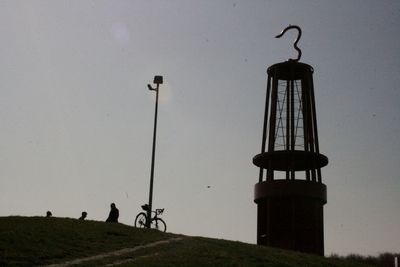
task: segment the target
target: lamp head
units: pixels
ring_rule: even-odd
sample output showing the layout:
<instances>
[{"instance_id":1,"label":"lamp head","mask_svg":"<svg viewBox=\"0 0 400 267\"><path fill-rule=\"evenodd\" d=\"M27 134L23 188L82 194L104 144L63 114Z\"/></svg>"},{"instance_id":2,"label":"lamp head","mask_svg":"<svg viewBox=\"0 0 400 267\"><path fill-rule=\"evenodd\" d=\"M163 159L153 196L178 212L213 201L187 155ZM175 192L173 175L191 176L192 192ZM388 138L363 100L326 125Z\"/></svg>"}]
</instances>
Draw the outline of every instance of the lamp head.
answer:
<instances>
[{"instance_id":1,"label":"lamp head","mask_svg":"<svg viewBox=\"0 0 400 267\"><path fill-rule=\"evenodd\" d=\"M154 79L153 83L156 84L163 84L163 76L155 76Z\"/></svg>"}]
</instances>

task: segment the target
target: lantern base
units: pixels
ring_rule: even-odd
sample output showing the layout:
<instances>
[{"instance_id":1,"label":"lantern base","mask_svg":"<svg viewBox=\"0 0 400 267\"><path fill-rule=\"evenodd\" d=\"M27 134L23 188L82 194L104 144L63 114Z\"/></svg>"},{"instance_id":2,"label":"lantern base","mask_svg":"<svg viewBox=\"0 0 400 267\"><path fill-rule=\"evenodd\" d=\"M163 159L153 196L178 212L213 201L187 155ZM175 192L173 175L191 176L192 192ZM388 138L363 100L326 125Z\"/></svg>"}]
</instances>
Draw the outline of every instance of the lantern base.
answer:
<instances>
[{"instance_id":1,"label":"lantern base","mask_svg":"<svg viewBox=\"0 0 400 267\"><path fill-rule=\"evenodd\" d=\"M257 204L257 244L320 255L324 256L323 212L323 206L326 202L326 187L323 183L310 182L302 180L274 180L261 182L255 185L255 201Z\"/></svg>"}]
</instances>

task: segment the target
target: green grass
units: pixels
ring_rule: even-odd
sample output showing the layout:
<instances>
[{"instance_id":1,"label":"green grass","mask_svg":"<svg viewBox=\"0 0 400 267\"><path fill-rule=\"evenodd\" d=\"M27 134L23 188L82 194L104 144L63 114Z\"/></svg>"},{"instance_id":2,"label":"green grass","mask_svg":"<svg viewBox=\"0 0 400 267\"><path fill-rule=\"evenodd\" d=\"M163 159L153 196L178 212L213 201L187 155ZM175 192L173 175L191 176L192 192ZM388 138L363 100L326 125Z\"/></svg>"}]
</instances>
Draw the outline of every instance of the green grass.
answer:
<instances>
[{"instance_id":1,"label":"green grass","mask_svg":"<svg viewBox=\"0 0 400 267\"><path fill-rule=\"evenodd\" d=\"M79 221L75 219L34 217L0 217L0 266L30 266L60 263L73 259L91 256L124 248L129 248L179 236L153 230L139 229L121 224L114 224L92 221ZM129 259L135 260L117 266L184 266L191 267L199 266L203 267L212 266L222 267L227 266L247 266L296 267L300 266L321 267L363 267L367 266L355 262L321 257L271 248L230 241L197 237L184 237L182 241L177 241L155 247L141 249L124 255L83 263L78 266L100 266L122 260Z\"/></svg>"},{"instance_id":2,"label":"green grass","mask_svg":"<svg viewBox=\"0 0 400 267\"><path fill-rule=\"evenodd\" d=\"M132 267L141 266L152 267L161 266L210 267L218 266L219 267L262 267L297 267L301 266L314 267L357 267L368 266L354 262L335 260L317 256L277 249L230 241L197 237L184 239L184 241L173 243L162 248L154 248L150 251L147 251L148 254L156 254L151 257L143 257L121 266L127 266Z\"/></svg>"},{"instance_id":3,"label":"green grass","mask_svg":"<svg viewBox=\"0 0 400 267\"><path fill-rule=\"evenodd\" d=\"M117 224L91 221L80 221L75 219L61 218L25 217L0 217L0 266L10 265L27 266L54 263L111 251L127 247L131 247L168 238L172 235L153 230L141 230L121 224Z\"/></svg>"}]
</instances>

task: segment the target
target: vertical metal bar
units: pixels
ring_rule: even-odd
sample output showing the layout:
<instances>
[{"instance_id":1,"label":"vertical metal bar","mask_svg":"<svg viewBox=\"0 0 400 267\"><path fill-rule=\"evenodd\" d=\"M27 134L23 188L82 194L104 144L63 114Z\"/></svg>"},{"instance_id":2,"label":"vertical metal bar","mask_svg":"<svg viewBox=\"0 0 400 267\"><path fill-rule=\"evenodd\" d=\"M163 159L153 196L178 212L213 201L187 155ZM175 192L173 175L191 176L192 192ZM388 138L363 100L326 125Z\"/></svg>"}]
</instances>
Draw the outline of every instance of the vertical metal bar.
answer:
<instances>
[{"instance_id":1,"label":"vertical metal bar","mask_svg":"<svg viewBox=\"0 0 400 267\"><path fill-rule=\"evenodd\" d=\"M291 116L291 110L290 112L291 102L291 80L287 80L286 83L286 148L285 146L286 151L289 151L290 149L291 129L290 130L291 124L291 120L290 122ZM286 170L286 179L289 180L289 172L290 171Z\"/></svg>"},{"instance_id":2,"label":"vertical metal bar","mask_svg":"<svg viewBox=\"0 0 400 267\"><path fill-rule=\"evenodd\" d=\"M291 115L290 117L291 95L290 91L291 89L291 81L287 80L286 83L286 146L285 148L288 152L290 149L290 135L291 131L290 127L291 125L290 121Z\"/></svg>"},{"instance_id":3,"label":"vertical metal bar","mask_svg":"<svg viewBox=\"0 0 400 267\"><path fill-rule=\"evenodd\" d=\"M270 90L271 77L268 73L267 83L266 98L265 103L264 122L263 129L262 142L261 153L263 153L265 152L266 140L266 136L268 121L269 102L271 88ZM262 182L263 176L263 169L264 168L260 167L259 176L259 182Z\"/></svg>"},{"instance_id":4,"label":"vertical metal bar","mask_svg":"<svg viewBox=\"0 0 400 267\"><path fill-rule=\"evenodd\" d=\"M277 98L278 80L275 72L272 76L272 81L271 102L271 110L269 134L268 145L268 152L270 152L274 151L275 140L276 120L276 115L277 109L276 111L277 103ZM272 168L268 168L267 176L267 180L269 180L269 181L274 179L274 174L273 170L270 169Z\"/></svg>"},{"instance_id":5,"label":"vertical metal bar","mask_svg":"<svg viewBox=\"0 0 400 267\"><path fill-rule=\"evenodd\" d=\"M290 116L291 126L290 124L291 132L291 148L290 148L293 152L295 149L295 117L294 98L294 89L295 91L294 84L294 80L291 80L290 92L291 94L291 105L290 109L291 111ZM294 179L295 177L294 171L291 171L291 179Z\"/></svg>"},{"instance_id":6,"label":"vertical metal bar","mask_svg":"<svg viewBox=\"0 0 400 267\"><path fill-rule=\"evenodd\" d=\"M290 124L291 132L291 145L290 149L293 150L295 150L295 117L294 100L294 80L291 80L291 101L290 105L291 103L290 112L291 110L290 116L291 126Z\"/></svg>"},{"instance_id":7,"label":"vertical metal bar","mask_svg":"<svg viewBox=\"0 0 400 267\"><path fill-rule=\"evenodd\" d=\"M152 158L151 166L150 183L149 202L148 201L149 205L147 212L146 228L150 228L151 222L152 201L153 197L153 190L154 170L155 157L156 141L157 122L158 106L159 85L157 82L157 86L155 90L156 91L155 112L154 122L153 137Z\"/></svg>"},{"instance_id":8,"label":"vertical metal bar","mask_svg":"<svg viewBox=\"0 0 400 267\"><path fill-rule=\"evenodd\" d=\"M302 101L303 123L303 129L304 147L305 151L309 151L309 140L308 136L309 130L309 122L308 103L308 99L307 86L303 78L301 81L301 87L302 95L301 94ZM305 172L307 181L310 181L310 172L311 171L307 170Z\"/></svg>"},{"instance_id":9,"label":"vertical metal bar","mask_svg":"<svg viewBox=\"0 0 400 267\"><path fill-rule=\"evenodd\" d=\"M311 71L308 75L310 80L310 91L312 103L311 104L313 105L311 105L313 116L313 132L314 136L315 150L318 155L319 153L319 145L317 125L316 110L315 99L313 82L312 75ZM317 170L317 176L318 182L321 182L321 171L319 167Z\"/></svg>"},{"instance_id":10,"label":"vertical metal bar","mask_svg":"<svg viewBox=\"0 0 400 267\"><path fill-rule=\"evenodd\" d=\"M307 74L304 79L305 90L307 91L307 110L308 124L307 122L308 127L308 131L307 133L309 141L309 149L310 153L315 151L314 132L315 127L314 122L314 117L313 110L312 106L314 101L313 96L311 90L310 80L311 76ZM311 169L310 171L311 175L311 179L314 183L316 180L316 174L315 169Z\"/></svg>"}]
</instances>

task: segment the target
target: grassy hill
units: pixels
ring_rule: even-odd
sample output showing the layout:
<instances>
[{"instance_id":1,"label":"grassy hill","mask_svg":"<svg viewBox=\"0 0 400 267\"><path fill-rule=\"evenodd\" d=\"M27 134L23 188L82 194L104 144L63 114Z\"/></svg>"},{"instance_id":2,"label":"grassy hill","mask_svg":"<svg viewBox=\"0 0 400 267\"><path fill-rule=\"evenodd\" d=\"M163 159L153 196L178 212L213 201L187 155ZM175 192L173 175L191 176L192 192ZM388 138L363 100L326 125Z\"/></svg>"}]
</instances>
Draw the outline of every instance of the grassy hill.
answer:
<instances>
[{"instance_id":1,"label":"grassy hill","mask_svg":"<svg viewBox=\"0 0 400 267\"><path fill-rule=\"evenodd\" d=\"M31 266L57 264L53 266L177 266L220 266L247 266L296 267L300 266L321 267L366 267L356 262L321 257L237 242L197 237L191 237L160 232L155 230L139 229L121 224L113 224L94 221L80 221L75 219L61 218L27 217L0 217L0 266ZM113 254L108 253L117 251Z\"/></svg>"}]
</instances>

